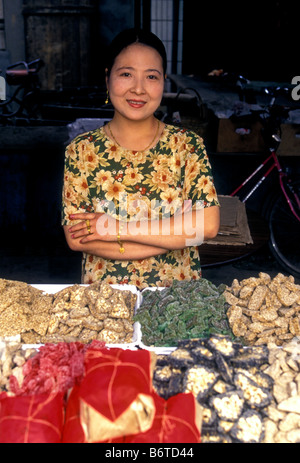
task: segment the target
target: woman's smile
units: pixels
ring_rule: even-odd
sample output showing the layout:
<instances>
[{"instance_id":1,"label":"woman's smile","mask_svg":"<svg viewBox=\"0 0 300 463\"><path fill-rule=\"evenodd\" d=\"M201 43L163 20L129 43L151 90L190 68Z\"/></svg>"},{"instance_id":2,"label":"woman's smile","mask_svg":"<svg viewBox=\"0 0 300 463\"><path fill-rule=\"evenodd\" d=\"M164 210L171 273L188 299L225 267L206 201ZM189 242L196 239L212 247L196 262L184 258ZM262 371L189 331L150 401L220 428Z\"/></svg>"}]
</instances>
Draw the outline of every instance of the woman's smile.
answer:
<instances>
[{"instance_id":1,"label":"woman's smile","mask_svg":"<svg viewBox=\"0 0 300 463\"><path fill-rule=\"evenodd\" d=\"M139 109L145 106L146 104L146 102L141 100L134 100L130 99L132 100L127 100L127 103L133 108Z\"/></svg>"}]
</instances>

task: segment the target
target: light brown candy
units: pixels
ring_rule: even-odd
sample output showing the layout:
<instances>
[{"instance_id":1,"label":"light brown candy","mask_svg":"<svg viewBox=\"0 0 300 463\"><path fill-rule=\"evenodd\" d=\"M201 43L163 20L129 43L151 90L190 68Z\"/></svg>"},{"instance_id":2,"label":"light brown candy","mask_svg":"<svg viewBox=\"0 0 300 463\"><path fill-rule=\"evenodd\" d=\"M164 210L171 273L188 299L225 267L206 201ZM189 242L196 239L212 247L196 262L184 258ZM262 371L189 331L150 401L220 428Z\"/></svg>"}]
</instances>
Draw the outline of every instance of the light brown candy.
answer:
<instances>
[{"instance_id":1,"label":"light brown candy","mask_svg":"<svg viewBox=\"0 0 300 463\"><path fill-rule=\"evenodd\" d=\"M254 291L249 301L248 308L251 310L258 310L262 305L264 301L268 290L267 286L263 285L264 286L258 286Z\"/></svg>"},{"instance_id":2,"label":"light brown candy","mask_svg":"<svg viewBox=\"0 0 300 463\"><path fill-rule=\"evenodd\" d=\"M128 342L132 338L134 309L137 296L131 291L118 289L100 281L86 287L78 284L69 286L53 295L47 295L25 283L0 279L0 336L8 336L21 335L22 342L33 344L48 342L89 342L93 339L97 339L102 330L108 328L113 334L102 336L106 339L115 339L119 342ZM126 323L122 322L126 319Z\"/></svg>"},{"instance_id":3,"label":"light brown candy","mask_svg":"<svg viewBox=\"0 0 300 463\"><path fill-rule=\"evenodd\" d=\"M258 278L252 277L241 281L235 280L232 286L227 288L224 294L229 307L227 313L229 324L234 334L244 338L245 343L250 345L274 342L278 346L283 346L295 336L300 336L300 285L296 285L293 277L287 277L280 273L272 279L267 273L260 273Z\"/></svg>"}]
</instances>

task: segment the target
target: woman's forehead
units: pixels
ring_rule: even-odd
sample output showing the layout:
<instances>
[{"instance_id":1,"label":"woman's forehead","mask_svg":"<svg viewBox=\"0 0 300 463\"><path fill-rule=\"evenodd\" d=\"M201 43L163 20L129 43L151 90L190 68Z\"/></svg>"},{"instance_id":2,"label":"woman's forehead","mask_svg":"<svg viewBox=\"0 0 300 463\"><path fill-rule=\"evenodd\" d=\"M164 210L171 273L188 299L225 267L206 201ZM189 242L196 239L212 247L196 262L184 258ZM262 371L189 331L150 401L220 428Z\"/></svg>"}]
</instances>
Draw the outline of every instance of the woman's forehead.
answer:
<instances>
[{"instance_id":1,"label":"woman's forehead","mask_svg":"<svg viewBox=\"0 0 300 463\"><path fill-rule=\"evenodd\" d=\"M149 67L149 69L157 69L158 66L160 71L161 71L163 67L163 60L158 51L151 47L140 43L134 43L123 49L120 53L116 58L114 63L114 67L126 66L131 67L137 67L142 66Z\"/></svg>"}]
</instances>

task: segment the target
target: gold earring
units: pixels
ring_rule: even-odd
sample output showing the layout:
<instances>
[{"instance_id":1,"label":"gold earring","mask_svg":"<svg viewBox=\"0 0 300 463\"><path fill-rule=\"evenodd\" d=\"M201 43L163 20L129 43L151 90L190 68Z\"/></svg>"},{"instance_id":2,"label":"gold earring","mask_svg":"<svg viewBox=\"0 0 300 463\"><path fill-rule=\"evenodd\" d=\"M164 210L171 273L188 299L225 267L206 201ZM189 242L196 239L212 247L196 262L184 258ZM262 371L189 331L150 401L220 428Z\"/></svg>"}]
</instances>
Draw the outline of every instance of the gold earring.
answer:
<instances>
[{"instance_id":1,"label":"gold earring","mask_svg":"<svg viewBox=\"0 0 300 463\"><path fill-rule=\"evenodd\" d=\"M107 94L105 102L106 106L109 102L109 93L107 89Z\"/></svg>"}]
</instances>

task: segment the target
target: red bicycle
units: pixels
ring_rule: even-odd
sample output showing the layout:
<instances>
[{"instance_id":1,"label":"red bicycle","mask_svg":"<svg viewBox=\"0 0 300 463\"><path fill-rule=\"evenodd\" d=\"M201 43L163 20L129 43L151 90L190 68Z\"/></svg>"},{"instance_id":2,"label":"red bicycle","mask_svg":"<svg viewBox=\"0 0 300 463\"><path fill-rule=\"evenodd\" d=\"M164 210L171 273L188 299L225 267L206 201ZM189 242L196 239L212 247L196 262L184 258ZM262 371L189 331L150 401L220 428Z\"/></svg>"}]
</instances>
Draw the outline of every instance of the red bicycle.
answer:
<instances>
[{"instance_id":1,"label":"red bicycle","mask_svg":"<svg viewBox=\"0 0 300 463\"><path fill-rule=\"evenodd\" d=\"M246 202L261 185L274 169L277 170L280 189L268 212L268 221L270 232L269 246L272 253L282 268L294 276L300 278L300 180L297 174L288 169L283 168L276 152L281 140L280 135L280 123L282 119L281 108L275 105L276 95L283 90L278 87L275 90L265 89L272 96L272 100L269 106L261 114L266 142L269 149L269 155L231 194L231 196L238 195L243 202ZM256 177L260 172L262 174L251 189L245 195L240 197L241 191L250 181Z\"/></svg>"}]
</instances>

